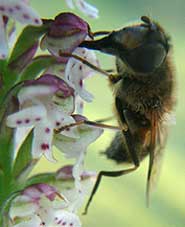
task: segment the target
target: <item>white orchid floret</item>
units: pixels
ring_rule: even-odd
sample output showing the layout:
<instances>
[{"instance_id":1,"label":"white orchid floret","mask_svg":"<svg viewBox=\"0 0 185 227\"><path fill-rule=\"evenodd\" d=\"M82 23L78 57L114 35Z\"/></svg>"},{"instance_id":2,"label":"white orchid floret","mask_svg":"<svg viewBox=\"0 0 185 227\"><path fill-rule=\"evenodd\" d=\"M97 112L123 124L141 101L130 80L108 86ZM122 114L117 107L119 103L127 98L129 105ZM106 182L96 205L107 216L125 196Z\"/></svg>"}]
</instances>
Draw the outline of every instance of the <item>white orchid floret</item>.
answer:
<instances>
[{"instance_id":1,"label":"white orchid floret","mask_svg":"<svg viewBox=\"0 0 185 227\"><path fill-rule=\"evenodd\" d=\"M93 18L97 18L98 16L99 11L98 10L97 8L88 3L83 0L65 0L67 5L68 5L68 7L72 9L74 8L74 3L78 9L88 16Z\"/></svg>"},{"instance_id":2,"label":"white orchid floret","mask_svg":"<svg viewBox=\"0 0 185 227\"><path fill-rule=\"evenodd\" d=\"M0 0L0 28L1 26L0 35L0 59L3 59L7 57L8 55L8 39L6 29L6 25L4 22L4 16L6 16L8 21L9 17L10 18L23 24L38 26L42 24L42 22L39 16L36 12L36 11L31 8L26 1L22 0Z\"/></svg>"},{"instance_id":3,"label":"white orchid floret","mask_svg":"<svg viewBox=\"0 0 185 227\"><path fill-rule=\"evenodd\" d=\"M65 154L66 158L78 158L81 153L85 153L88 146L92 143L103 133L103 129L101 128L96 127L82 124L77 127L78 134L78 138L73 138L67 137L62 134L56 134L54 138L54 145L58 148ZM86 119L84 116L78 115L73 115L73 118L74 116L76 122Z\"/></svg>"},{"instance_id":4,"label":"white orchid floret","mask_svg":"<svg viewBox=\"0 0 185 227\"><path fill-rule=\"evenodd\" d=\"M71 207L71 210L74 211L79 208L79 204L83 203L84 197L84 190L82 186L82 181L81 176L83 172L84 168L84 166L83 166L86 153L87 147L93 142L103 133L103 129L91 126L83 125L79 125L77 128L79 136L80 137L76 139L67 137L61 134L56 135L54 138L54 145L61 151L65 154L66 158L74 158L76 159L72 172L72 174L75 180L75 185L76 195L74 192L74 196L76 197L76 202L74 202ZM77 122L82 120L85 117L77 115L76 114L75 119Z\"/></svg>"},{"instance_id":5,"label":"white orchid floret","mask_svg":"<svg viewBox=\"0 0 185 227\"><path fill-rule=\"evenodd\" d=\"M42 154L50 161L54 161L51 148L52 148L53 133L54 129L57 129L67 124L73 123L76 121L70 116L74 110L74 93L73 89L68 86L63 80L53 75L47 74L34 81L27 82L25 86L21 89L18 95L19 103L20 101L21 109L17 112L12 114L7 117L7 125L12 128L29 127L34 127L34 135L32 145L32 156L36 159L40 158ZM75 132L75 128L70 130L64 130L62 133L67 136L76 137Z\"/></svg>"},{"instance_id":6,"label":"white orchid floret","mask_svg":"<svg viewBox=\"0 0 185 227\"><path fill-rule=\"evenodd\" d=\"M81 227L81 222L78 216L74 213L68 211L62 210L58 210L54 212L54 217L51 217L49 214L48 218L51 220L49 222L45 222L45 219L44 219L37 214L36 214L20 219L19 223L14 225L14 224L10 226L15 227L62 227L60 226L69 227Z\"/></svg>"},{"instance_id":7,"label":"white orchid floret","mask_svg":"<svg viewBox=\"0 0 185 227\"><path fill-rule=\"evenodd\" d=\"M53 201L57 198L55 197L59 197L61 203L64 202L64 197L58 193L57 189L52 186L45 184L37 184L30 186L23 190L20 195L15 198L12 202L9 214L13 222L17 220L15 219L20 219L20 224L14 226L23 226L23 222L25 225L25 227L30 226L34 223L36 227L39 223L38 227L43 225L39 225L43 223L45 224L42 226L49 226L55 219L55 211L53 208ZM39 217L39 219L34 217L37 216Z\"/></svg>"},{"instance_id":8,"label":"white orchid floret","mask_svg":"<svg viewBox=\"0 0 185 227\"><path fill-rule=\"evenodd\" d=\"M48 31L42 39L40 45L42 50L43 49L47 49L50 53L58 58L63 60L63 62L66 62L66 57L62 58L60 53L72 53L79 45L79 44L85 40L87 36L91 36L91 32L88 23L81 18L74 14L68 12L66 13L62 13L56 16L54 20L52 21L51 22Z\"/></svg>"},{"instance_id":9,"label":"white orchid floret","mask_svg":"<svg viewBox=\"0 0 185 227\"><path fill-rule=\"evenodd\" d=\"M88 171L84 171L81 175L82 185L82 191L80 192L75 188L75 184L73 174L73 166L69 165L70 166L65 166L56 172L56 180L55 187L47 184L35 184L28 187L23 190L11 203L9 214L13 227L28 227L35 226L54 227L61 226L76 227L80 227L81 223L79 218L76 214L77 210L81 207L84 200L85 196L89 195L93 185L96 176L95 172Z\"/></svg>"},{"instance_id":10,"label":"white orchid floret","mask_svg":"<svg viewBox=\"0 0 185 227\"><path fill-rule=\"evenodd\" d=\"M46 190L47 191L48 189L48 193L54 193L56 197L56 191L58 190L54 190L54 187L44 184L37 184L26 188L12 201L12 203L10 211L10 217L13 219L17 217L27 216L33 214L38 208L39 210L40 202L44 196L45 197L49 200L51 200L52 199L48 198ZM41 189L45 187L46 185L46 187L45 191L42 190L44 189Z\"/></svg>"},{"instance_id":11,"label":"white orchid floret","mask_svg":"<svg viewBox=\"0 0 185 227\"><path fill-rule=\"evenodd\" d=\"M84 64L78 60L75 59L71 57L68 61L68 62L65 69L65 80L69 85L75 89L76 95L77 93L80 97L82 99L88 102L91 102L93 99L93 95L86 90L84 84L84 79L85 79L93 75L95 72L94 70L85 64ZM94 51L86 49L87 48L76 48L74 52L72 53L79 56L86 60L92 64L96 66L99 66L99 64L95 54Z\"/></svg>"},{"instance_id":12,"label":"white orchid floret","mask_svg":"<svg viewBox=\"0 0 185 227\"><path fill-rule=\"evenodd\" d=\"M80 188L76 187L76 183L79 179L75 179L73 175L74 169L73 165L68 165L58 170L56 176L57 181L57 185L62 194L63 195L64 195L68 202L68 206L67 210L74 212L75 212L81 207L83 203L85 198L90 195L90 193L92 190L95 181L97 176L96 172L89 171L85 171L83 170L80 174L80 184ZM60 207L62 205L58 204L59 208Z\"/></svg>"},{"instance_id":13,"label":"white orchid floret","mask_svg":"<svg viewBox=\"0 0 185 227\"><path fill-rule=\"evenodd\" d=\"M36 227L40 227L43 226L42 223L41 219L36 215L31 215L33 216L29 216L22 220L17 224L14 224L10 226L13 227L34 227L32 226Z\"/></svg>"},{"instance_id":14,"label":"white orchid floret","mask_svg":"<svg viewBox=\"0 0 185 227\"><path fill-rule=\"evenodd\" d=\"M84 103L84 99L87 102L92 102L93 98L93 96L90 92L85 89L85 85L84 80L94 75L97 72L85 64L76 59L72 57L67 61L67 64L63 63L55 64L54 66L50 67L48 71L49 73L53 73L57 75L61 78L65 80L70 87L74 88L75 92L75 112L79 114L83 114ZM73 53L73 54L77 55L83 59L87 60L87 61L96 66L99 67L99 62L93 50L89 50L85 48L83 48L77 47Z\"/></svg>"}]
</instances>

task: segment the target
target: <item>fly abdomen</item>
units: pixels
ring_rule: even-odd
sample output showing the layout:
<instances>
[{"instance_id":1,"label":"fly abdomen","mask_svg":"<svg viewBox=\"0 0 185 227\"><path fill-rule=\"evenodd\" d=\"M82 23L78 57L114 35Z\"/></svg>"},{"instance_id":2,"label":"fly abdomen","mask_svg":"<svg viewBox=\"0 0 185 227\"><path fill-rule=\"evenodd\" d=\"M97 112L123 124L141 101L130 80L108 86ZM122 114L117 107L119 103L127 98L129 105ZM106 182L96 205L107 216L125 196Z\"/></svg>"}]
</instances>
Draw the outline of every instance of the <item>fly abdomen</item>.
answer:
<instances>
[{"instance_id":1,"label":"fly abdomen","mask_svg":"<svg viewBox=\"0 0 185 227\"><path fill-rule=\"evenodd\" d=\"M130 162L131 162L131 158L128 152L124 143L124 139L122 133L123 132L117 132L111 143L104 153L107 157L109 159L111 159L117 162L117 163Z\"/></svg>"}]
</instances>

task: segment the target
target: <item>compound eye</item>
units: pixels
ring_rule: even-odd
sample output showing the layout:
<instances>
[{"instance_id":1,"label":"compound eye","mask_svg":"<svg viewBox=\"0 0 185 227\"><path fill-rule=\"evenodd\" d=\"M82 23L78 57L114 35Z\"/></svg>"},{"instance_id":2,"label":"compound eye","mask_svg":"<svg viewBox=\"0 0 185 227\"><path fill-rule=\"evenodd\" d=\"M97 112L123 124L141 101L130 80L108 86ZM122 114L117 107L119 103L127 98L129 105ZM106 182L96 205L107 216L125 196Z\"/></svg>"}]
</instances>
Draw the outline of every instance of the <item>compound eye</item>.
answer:
<instances>
[{"instance_id":1,"label":"compound eye","mask_svg":"<svg viewBox=\"0 0 185 227\"><path fill-rule=\"evenodd\" d=\"M154 71L162 64L166 57L167 53L163 45L159 43L153 43L151 44L143 45L133 50L128 52L124 57L124 58L129 66L136 72L143 73L150 73Z\"/></svg>"}]
</instances>

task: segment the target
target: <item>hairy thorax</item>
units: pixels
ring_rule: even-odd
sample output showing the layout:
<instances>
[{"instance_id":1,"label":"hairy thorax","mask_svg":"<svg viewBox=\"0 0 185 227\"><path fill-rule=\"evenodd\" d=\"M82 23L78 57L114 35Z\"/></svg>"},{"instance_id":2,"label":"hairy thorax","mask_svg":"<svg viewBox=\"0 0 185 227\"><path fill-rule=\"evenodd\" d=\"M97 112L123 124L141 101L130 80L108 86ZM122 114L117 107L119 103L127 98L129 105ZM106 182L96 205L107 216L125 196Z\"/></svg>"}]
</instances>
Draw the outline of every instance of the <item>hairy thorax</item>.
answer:
<instances>
[{"instance_id":1,"label":"hairy thorax","mask_svg":"<svg viewBox=\"0 0 185 227\"><path fill-rule=\"evenodd\" d=\"M127 108L135 112L145 115L149 112L153 111L157 112L160 117L166 112L171 112L174 104L174 96L173 92L174 86L174 81L172 80L171 69L167 60L166 63L161 66L157 71L151 74L144 75L140 75L128 72L123 72L122 78L118 83L114 85L114 91L115 97L119 97L122 101L123 105Z\"/></svg>"}]
</instances>

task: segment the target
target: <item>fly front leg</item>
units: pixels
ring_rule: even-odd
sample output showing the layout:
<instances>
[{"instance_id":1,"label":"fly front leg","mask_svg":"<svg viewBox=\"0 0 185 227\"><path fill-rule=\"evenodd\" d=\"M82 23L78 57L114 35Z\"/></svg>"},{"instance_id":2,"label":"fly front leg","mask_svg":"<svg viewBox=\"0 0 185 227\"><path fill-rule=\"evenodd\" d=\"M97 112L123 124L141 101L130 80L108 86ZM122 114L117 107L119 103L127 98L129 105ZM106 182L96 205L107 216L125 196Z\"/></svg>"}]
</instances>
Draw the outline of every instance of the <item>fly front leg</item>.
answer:
<instances>
[{"instance_id":1,"label":"fly front leg","mask_svg":"<svg viewBox=\"0 0 185 227\"><path fill-rule=\"evenodd\" d=\"M109 129L113 130L120 131L120 127L119 126L115 126L101 123L93 121L85 120L80 120L82 121L77 121L77 122L66 125L61 127L62 128L55 129L55 133L57 134L63 131L76 126L85 125L96 127L105 129Z\"/></svg>"},{"instance_id":2,"label":"fly front leg","mask_svg":"<svg viewBox=\"0 0 185 227\"><path fill-rule=\"evenodd\" d=\"M74 54L68 53L64 53L60 51L59 54L62 57L73 58L81 62L89 67L94 70L108 77L110 82L112 83L116 83L121 79L121 75L117 74L113 74L108 71L110 70L106 70L102 69L101 68L94 65L82 57Z\"/></svg>"}]
</instances>

